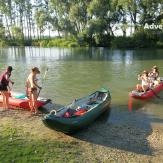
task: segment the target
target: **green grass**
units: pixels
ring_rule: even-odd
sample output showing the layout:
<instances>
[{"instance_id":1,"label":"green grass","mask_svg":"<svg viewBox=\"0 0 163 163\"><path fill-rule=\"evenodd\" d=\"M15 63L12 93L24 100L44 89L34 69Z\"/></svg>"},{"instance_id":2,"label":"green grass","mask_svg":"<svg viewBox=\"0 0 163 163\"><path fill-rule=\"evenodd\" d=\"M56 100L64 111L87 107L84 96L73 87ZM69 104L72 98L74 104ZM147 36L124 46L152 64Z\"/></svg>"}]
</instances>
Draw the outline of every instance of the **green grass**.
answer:
<instances>
[{"instance_id":1,"label":"green grass","mask_svg":"<svg viewBox=\"0 0 163 163\"><path fill-rule=\"evenodd\" d=\"M8 43L5 41L0 39L0 47L4 47L8 46Z\"/></svg>"},{"instance_id":2,"label":"green grass","mask_svg":"<svg viewBox=\"0 0 163 163\"><path fill-rule=\"evenodd\" d=\"M158 41L157 44L157 48L163 48L163 41Z\"/></svg>"},{"instance_id":3,"label":"green grass","mask_svg":"<svg viewBox=\"0 0 163 163\"><path fill-rule=\"evenodd\" d=\"M70 47L68 48L74 47L78 47L80 46L77 41L76 39L72 38L53 38L55 39L49 39L51 40L46 39L44 40L33 40L32 43L33 46L48 47Z\"/></svg>"},{"instance_id":4,"label":"green grass","mask_svg":"<svg viewBox=\"0 0 163 163\"><path fill-rule=\"evenodd\" d=\"M69 141L71 142L65 141L55 140L41 139L37 135L33 135L29 132L25 132L19 128L13 128L5 126L4 126L0 128L0 162L8 163L14 162L18 163L35 162L43 162L41 163L48 162L77 162L80 157L81 149L79 149L79 143L74 141Z\"/></svg>"}]
</instances>

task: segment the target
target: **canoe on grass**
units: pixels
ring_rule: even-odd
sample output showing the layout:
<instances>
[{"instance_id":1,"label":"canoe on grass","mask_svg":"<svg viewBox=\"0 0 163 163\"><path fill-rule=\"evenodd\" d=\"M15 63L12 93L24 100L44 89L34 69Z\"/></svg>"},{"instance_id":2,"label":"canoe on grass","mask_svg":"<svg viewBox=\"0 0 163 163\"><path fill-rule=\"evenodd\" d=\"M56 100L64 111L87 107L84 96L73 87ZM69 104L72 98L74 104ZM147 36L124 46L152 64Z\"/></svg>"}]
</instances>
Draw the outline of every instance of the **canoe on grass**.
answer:
<instances>
[{"instance_id":1,"label":"canoe on grass","mask_svg":"<svg viewBox=\"0 0 163 163\"><path fill-rule=\"evenodd\" d=\"M111 98L109 90L103 88L95 92L90 95L76 100L69 105L61 108L62 109L52 111L51 113L44 116L42 120L43 120L43 122L47 127L66 133L72 133L85 127L92 122L110 107Z\"/></svg>"},{"instance_id":2,"label":"canoe on grass","mask_svg":"<svg viewBox=\"0 0 163 163\"><path fill-rule=\"evenodd\" d=\"M157 97L157 95L162 89L163 91L163 81L161 81L159 85L153 88L148 90L148 91L144 93L145 92L139 92L135 90L134 90L131 92L129 94L130 97L137 99L145 100L153 97Z\"/></svg>"},{"instance_id":3,"label":"canoe on grass","mask_svg":"<svg viewBox=\"0 0 163 163\"><path fill-rule=\"evenodd\" d=\"M29 103L29 99L26 97L27 96L21 93L11 92L11 94L9 98L9 104L11 107L12 108L21 108L26 110L30 110ZM38 108L39 109L47 108L47 104L48 106L51 102L51 100L45 98L41 98L39 97L37 102ZM2 103L2 95L0 95L0 103Z\"/></svg>"}]
</instances>

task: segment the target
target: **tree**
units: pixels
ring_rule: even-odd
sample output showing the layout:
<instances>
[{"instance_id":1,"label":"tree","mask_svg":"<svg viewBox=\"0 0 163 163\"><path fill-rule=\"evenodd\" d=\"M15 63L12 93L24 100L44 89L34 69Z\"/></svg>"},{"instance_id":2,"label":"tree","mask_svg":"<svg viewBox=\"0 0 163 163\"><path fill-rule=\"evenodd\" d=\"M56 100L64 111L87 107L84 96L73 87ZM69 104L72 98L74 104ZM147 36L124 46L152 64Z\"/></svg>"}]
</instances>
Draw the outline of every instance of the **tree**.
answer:
<instances>
[{"instance_id":1,"label":"tree","mask_svg":"<svg viewBox=\"0 0 163 163\"><path fill-rule=\"evenodd\" d=\"M11 30L12 32L12 34L16 40L21 41L23 40L24 36L23 32L21 28L16 26L13 26Z\"/></svg>"},{"instance_id":2,"label":"tree","mask_svg":"<svg viewBox=\"0 0 163 163\"><path fill-rule=\"evenodd\" d=\"M87 10L86 6L84 2L80 2L79 4L72 4L70 8L69 15L70 22L74 25L75 29L73 30L77 32L75 33L79 33L81 32L85 29L87 22L87 13L86 9Z\"/></svg>"},{"instance_id":3,"label":"tree","mask_svg":"<svg viewBox=\"0 0 163 163\"><path fill-rule=\"evenodd\" d=\"M163 7L163 0L159 1L161 0L142 0L140 4L140 11L141 15L140 16L140 24L145 25L145 23L151 24L154 23L158 22L158 18L161 14Z\"/></svg>"},{"instance_id":4,"label":"tree","mask_svg":"<svg viewBox=\"0 0 163 163\"><path fill-rule=\"evenodd\" d=\"M5 28L1 22L0 25L0 39L5 39Z\"/></svg>"},{"instance_id":5,"label":"tree","mask_svg":"<svg viewBox=\"0 0 163 163\"><path fill-rule=\"evenodd\" d=\"M47 24L47 17L46 13L44 9L38 9L37 11L36 9L35 16L36 23L39 29L39 37L40 39L43 32L44 32Z\"/></svg>"},{"instance_id":6,"label":"tree","mask_svg":"<svg viewBox=\"0 0 163 163\"><path fill-rule=\"evenodd\" d=\"M12 38L11 35L10 26L9 22L9 18L8 18L11 12L11 7L10 9L11 5L10 7L10 1L6 0L0 0L0 12L3 16L5 20L5 22L4 26L6 26L7 30L7 36L11 39Z\"/></svg>"},{"instance_id":7,"label":"tree","mask_svg":"<svg viewBox=\"0 0 163 163\"><path fill-rule=\"evenodd\" d=\"M24 27L24 13L26 8L25 7L25 2L27 1L23 0L14 0L14 2L15 2L18 14L19 22L18 26L20 27L21 31L21 33L23 33L25 32ZM23 41L24 39L24 34L22 36ZM15 28L14 26L13 28Z\"/></svg>"}]
</instances>

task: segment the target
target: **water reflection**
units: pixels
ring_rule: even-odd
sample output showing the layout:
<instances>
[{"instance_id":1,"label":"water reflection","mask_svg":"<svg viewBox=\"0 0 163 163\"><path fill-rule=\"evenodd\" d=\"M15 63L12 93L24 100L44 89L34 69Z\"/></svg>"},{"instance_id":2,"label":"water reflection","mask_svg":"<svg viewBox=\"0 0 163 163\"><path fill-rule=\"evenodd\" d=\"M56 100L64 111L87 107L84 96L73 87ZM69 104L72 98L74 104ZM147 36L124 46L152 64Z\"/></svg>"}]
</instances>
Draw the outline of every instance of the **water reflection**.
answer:
<instances>
[{"instance_id":1,"label":"water reflection","mask_svg":"<svg viewBox=\"0 0 163 163\"><path fill-rule=\"evenodd\" d=\"M69 60L85 61L90 60L107 61L120 62L124 62L127 64L132 64L134 60L148 60L159 59L163 59L162 50L112 50L105 48L75 48L71 49L61 48L44 48L26 47L14 48L16 47L12 47L10 48L1 48L0 52L0 56L4 57L6 53L8 58L9 59L16 59L16 58L25 56L27 58L36 58L40 57L46 59L52 58L54 60L66 60L71 61Z\"/></svg>"}]
</instances>

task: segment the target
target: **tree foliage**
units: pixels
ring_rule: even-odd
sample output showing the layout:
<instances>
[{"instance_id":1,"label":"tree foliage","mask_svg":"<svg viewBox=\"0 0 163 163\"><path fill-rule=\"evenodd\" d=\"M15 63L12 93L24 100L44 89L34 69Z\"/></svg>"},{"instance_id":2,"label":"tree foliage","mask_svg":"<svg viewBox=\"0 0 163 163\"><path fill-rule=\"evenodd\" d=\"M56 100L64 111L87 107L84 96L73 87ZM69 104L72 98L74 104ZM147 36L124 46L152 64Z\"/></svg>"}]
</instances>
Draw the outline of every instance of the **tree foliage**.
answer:
<instances>
[{"instance_id":1,"label":"tree foliage","mask_svg":"<svg viewBox=\"0 0 163 163\"><path fill-rule=\"evenodd\" d=\"M107 46L115 35L120 32L126 37L128 28L131 27L131 34L141 32L144 34L144 32L140 31L140 26L144 26L146 23L150 24L152 23L161 24L163 19L163 0L67 0L4 0L0 0L0 36L12 40L18 39L20 40L43 39L43 35L47 35L47 31L49 31L49 38L51 31L55 31L59 36L70 37L74 37L78 40L83 44L83 40L88 44L98 46Z\"/></svg>"}]
</instances>

